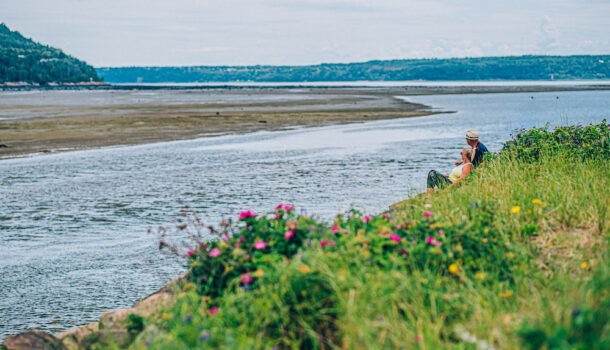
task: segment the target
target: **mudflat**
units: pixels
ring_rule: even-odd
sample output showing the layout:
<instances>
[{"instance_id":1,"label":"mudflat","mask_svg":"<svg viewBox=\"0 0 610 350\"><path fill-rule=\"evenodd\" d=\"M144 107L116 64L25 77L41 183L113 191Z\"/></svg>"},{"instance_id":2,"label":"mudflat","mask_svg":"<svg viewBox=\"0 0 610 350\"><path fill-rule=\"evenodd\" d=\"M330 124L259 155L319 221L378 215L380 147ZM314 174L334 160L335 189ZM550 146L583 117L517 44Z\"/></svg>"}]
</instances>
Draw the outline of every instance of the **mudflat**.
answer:
<instances>
[{"instance_id":1,"label":"mudflat","mask_svg":"<svg viewBox=\"0 0 610 350\"><path fill-rule=\"evenodd\" d=\"M323 126L336 124L427 115L434 113L427 106L401 101L394 96L433 94L464 93L525 92L596 89L600 87L502 87L457 87L435 88L424 87L378 88L235 88L213 89L141 89L58 90L0 91L0 159L42 152L58 152L116 145L128 145L268 130L279 130L297 127Z\"/></svg>"}]
</instances>

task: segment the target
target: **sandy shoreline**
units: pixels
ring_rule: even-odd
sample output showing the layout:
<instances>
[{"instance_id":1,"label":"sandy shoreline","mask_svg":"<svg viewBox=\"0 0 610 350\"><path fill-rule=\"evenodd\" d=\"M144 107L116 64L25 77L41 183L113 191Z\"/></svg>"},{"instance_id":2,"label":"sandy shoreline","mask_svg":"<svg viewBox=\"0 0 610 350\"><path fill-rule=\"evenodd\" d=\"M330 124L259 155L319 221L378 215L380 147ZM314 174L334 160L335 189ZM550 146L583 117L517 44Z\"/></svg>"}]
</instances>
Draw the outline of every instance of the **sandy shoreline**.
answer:
<instances>
[{"instance_id":1,"label":"sandy shoreline","mask_svg":"<svg viewBox=\"0 0 610 350\"><path fill-rule=\"evenodd\" d=\"M229 134L281 130L297 127L308 127L428 115L432 113L427 106L404 102L394 96L444 94L565 91L610 89L610 86L581 86L569 87L523 86L474 87L341 88L249 88L227 89L153 89L157 97L147 99L145 90L121 89L115 90L59 91L40 91L34 96L28 96L0 94L0 109L8 119L0 120L0 159L16 157L34 153L48 153L87 149L119 145L132 145L163 141L181 140Z\"/></svg>"}]
</instances>

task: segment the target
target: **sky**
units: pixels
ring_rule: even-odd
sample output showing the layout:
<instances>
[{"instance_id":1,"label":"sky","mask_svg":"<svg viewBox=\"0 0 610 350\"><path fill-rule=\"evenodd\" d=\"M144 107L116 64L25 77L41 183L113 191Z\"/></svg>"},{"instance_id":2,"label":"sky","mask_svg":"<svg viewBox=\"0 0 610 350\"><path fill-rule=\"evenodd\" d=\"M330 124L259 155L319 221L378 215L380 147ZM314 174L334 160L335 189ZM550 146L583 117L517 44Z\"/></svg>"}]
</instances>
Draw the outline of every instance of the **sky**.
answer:
<instances>
[{"instance_id":1,"label":"sky","mask_svg":"<svg viewBox=\"0 0 610 350\"><path fill-rule=\"evenodd\" d=\"M610 0L514 0L510 1L484 0L233 0L0 0L0 21L36 41L56 47L97 67L138 66L237 65L269 64L274 65L299 65L342 62L359 62L376 59L471 57L534 54L560 55L579 54L610 54Z\"/></svg>"}]
</instances>

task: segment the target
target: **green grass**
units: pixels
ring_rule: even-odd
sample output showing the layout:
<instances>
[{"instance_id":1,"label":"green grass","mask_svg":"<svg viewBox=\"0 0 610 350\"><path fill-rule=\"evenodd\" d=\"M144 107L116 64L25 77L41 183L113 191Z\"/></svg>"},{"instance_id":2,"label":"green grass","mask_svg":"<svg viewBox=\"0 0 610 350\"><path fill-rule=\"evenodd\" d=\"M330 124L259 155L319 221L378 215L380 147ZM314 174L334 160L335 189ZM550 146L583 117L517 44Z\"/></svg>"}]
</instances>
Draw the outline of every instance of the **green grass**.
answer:
<instances>
[{"instance_id":1,"label":"green grass","mask_svg":"<svg viewBox=\"0 0 610 350\"><path fill-rule=\"evenodd\" d=\"M608 217L610 192L608 128L605 122L595 127L601 134L581 144L582 138L576 127L577 138L548 141L555 133L535 128L536 140L523 149L519 138L476 170L461 187L426 198L416 197L397 206L388 214L366 217L356 212L338 216L334 223L336 234L326 225L310 218L296 217L290 209L280 209L278 217L246 218L223 229L232 233L231 239L201 243L188 258L192 273L172 307L144 321L144 330L135 339L132 348L333 349L485 349L602 349L610 347L610 275ZM269 243L262 250L251 248L256 240ZM243 275L252 277L252 283L242 284ZM216 257L209 256L214 247L222 254ZM283 235L292 228L294 236L287 239Z\"/></svg>"}]
</instances>

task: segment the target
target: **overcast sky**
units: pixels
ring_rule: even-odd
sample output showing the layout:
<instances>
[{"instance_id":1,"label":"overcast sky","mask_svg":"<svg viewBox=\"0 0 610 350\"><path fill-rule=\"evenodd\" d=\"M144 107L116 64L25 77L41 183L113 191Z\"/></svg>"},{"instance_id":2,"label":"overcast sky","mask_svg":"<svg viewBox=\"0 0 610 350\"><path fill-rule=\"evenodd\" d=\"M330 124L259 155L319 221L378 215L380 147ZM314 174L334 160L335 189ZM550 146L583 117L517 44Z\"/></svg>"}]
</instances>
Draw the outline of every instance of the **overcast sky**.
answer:
<instances>
[{"instance_id":1,"label":"overcast sky","mask_svg":"<svg viewBox=\"0 0 610 350\"><path fill-rule=\"evenodd\" d=\"M315 64L325 62L349 62L383 59L487 56L533 54L610 54L610 0L577 0L573 1L515 0L508 1L480 0L282 0L0 0L0 21L36 41L57 47L96 66L104 66L288 64Z\"/></svg>"}]
</instances>

